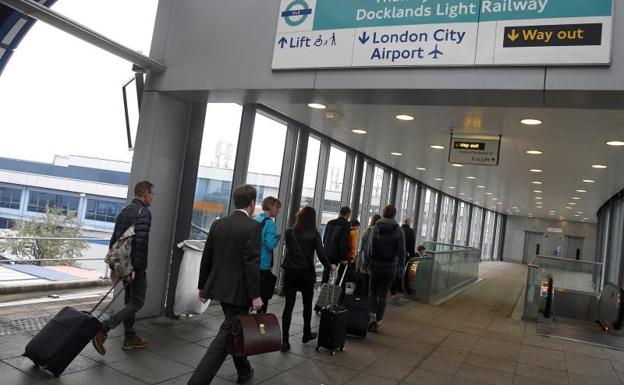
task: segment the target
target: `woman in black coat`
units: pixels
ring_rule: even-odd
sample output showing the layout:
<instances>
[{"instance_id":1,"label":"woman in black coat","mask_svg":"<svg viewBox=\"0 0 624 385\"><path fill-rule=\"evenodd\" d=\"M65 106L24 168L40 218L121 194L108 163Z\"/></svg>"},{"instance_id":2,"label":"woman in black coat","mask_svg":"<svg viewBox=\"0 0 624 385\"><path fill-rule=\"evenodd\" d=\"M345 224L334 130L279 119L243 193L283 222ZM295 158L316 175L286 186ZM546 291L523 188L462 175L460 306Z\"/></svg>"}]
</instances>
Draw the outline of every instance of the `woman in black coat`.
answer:
<instances>
[{"instance_id":1,"label":"woman in black coat","mask_svg":"<svg viewBox=\"0 0 624 385\"><path fill-rule=\"evenodd\" d=\"M320 235L316 227L316 211L311 207L304 207L296 215L294 227L285 232L286 255L281 267L284 269L284 291L286 299L282 319L282 330L283 336L281 352L286 352L290 350L289 337L289 329L297 291L302 293L304 309L303 313L304 323L304 333L302 339L303 343L314 340L318 334L311 331L312 304L316 274L314 258L315 251L324 268L335 270L336 265L330 265L327 259Z\"/></svg>"}]
</instances>

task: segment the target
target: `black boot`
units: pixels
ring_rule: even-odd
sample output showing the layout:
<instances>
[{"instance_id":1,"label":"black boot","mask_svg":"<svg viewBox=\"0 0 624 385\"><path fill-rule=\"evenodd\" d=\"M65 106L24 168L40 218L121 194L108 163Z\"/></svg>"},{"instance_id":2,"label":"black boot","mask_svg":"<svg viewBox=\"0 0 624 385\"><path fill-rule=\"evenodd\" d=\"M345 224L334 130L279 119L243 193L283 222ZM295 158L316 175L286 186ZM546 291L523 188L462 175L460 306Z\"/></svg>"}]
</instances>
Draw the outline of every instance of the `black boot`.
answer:
<instances>
[{"instance_id":1,"label":"black boot","mask_svg":"<svg viewBox=\"0 0 624 385\"><path fill-rule=\"evenodd\" d=\"M304 334L302 338L302 342L305 343L316 339L317 337L317 333L313 332L309 331L311 332L304 332Z\"/></svg>"},{"instance_id":2,"label":"black boot","mask_svg":"<svg viewBox=\"0 0 624 385\"><path fill-rule=\"evenodd\" d=\"M280 350L285 353L286 352L290 351L290 347L291 348L289 343L288 338L283 338L282 341L281 349Z\"/></svg>"}]
</instances>

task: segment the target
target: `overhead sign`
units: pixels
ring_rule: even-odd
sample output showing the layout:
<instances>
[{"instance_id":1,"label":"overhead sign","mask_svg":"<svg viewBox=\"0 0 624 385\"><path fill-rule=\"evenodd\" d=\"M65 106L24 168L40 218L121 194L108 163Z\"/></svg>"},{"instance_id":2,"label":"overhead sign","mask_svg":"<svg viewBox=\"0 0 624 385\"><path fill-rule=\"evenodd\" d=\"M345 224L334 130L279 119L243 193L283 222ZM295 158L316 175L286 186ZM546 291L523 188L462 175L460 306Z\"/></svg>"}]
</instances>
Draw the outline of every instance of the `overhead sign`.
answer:
<instances>
[{"instance_id":1,"label":"overhead sign","mask_svg":"<svg viewBox=\"0 0 624 385\"><path fill-rule=\"evenodd\" d=\"M556 228L548 227L547 230L547 232L556 233L563 233L563 229L561 228Z\"/></svg>"},{"instance_id":2,"label":"overhead sign","mask_svg":"<svg viewBox=\"0 0 624 385\"><path fill-rule=\"evenodd\" d=\"M451 133L451 139L449 149L449 155L448 162L456 164L471 164L476 165L497 166L499 163L500 147L500 136L495 137L487 136L455 136Z\"/></svg>"},{"instance_id":3,"label":"overhead sign","mask_svg":"<svg viewBox=\"0 0 624 385\"><path fill-rule=\"evenodd\" d=\"M272 67L274 69L422 66L523 65L554 64L609 64L611 52L613 0L282 0L279 12Z\"/></svg>"}]
</instances>

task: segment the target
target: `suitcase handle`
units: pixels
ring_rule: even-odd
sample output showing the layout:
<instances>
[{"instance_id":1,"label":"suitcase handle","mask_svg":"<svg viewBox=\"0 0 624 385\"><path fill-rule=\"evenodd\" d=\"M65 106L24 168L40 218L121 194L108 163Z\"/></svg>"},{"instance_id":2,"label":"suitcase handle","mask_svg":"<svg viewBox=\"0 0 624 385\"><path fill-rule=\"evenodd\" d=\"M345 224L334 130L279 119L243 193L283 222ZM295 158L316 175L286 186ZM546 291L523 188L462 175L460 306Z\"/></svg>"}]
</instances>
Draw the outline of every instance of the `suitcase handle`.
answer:
<instances>
[{"instance_id":1,"label":"suitcase handle","mask_svg":"<svg viewBox=\"0 0 624 385\"><path fill-rule=\"evenodd\" d=\"M113 303L119 296L128 286L130 282L131 281L127 281L120 292L114 295L113 298L105 308L101 311L97 317L99 319L110 307ZM113 285L109 290L98 302L88 313L88 314L93 315L93 313L102 303L109 295L115 288L117 284L119 281Z\"/></svg>"},{"instance_id":2,"label":"suitcase handle","mask_svg":"<svg viewBox=\"0 0 624 385\"><path fill-rule=\"evenodd\" d=\"M342 276L339 283L337 282L338 278L339 277L336 277L335 286L342 286L342 284L346 275L346 273L348 269L348 264L343 264L344 268ZM338 268L339 270L340 266L340 264Z\"/></svg>"}]
</instances>

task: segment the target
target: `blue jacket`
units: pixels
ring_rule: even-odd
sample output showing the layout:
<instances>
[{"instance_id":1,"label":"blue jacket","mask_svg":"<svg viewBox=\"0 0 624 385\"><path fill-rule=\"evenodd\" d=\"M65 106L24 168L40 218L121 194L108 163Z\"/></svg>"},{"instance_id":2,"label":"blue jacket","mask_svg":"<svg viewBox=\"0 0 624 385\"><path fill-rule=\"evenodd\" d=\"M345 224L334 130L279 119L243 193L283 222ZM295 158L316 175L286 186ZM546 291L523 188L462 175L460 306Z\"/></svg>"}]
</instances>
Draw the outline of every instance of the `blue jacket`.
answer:
<instances>
[{"instance_id":1,"label":"blue jacket","mask_svg":"<svg viewBox=\"0 0 624 385\"><path fill-rule=\"evenodd\" d=\"M264 212L254 217L257 222L262 223L268 217L262 229L262 245L260 261L260 270L270 270L273 265L273 250L279 244L280 236L276 232L276 223Z\"/></svg>"}]
</instances>

